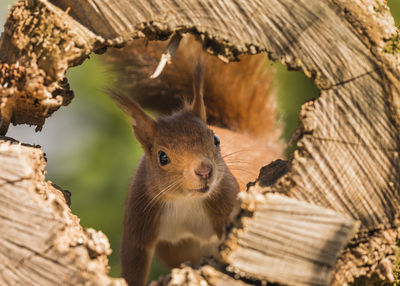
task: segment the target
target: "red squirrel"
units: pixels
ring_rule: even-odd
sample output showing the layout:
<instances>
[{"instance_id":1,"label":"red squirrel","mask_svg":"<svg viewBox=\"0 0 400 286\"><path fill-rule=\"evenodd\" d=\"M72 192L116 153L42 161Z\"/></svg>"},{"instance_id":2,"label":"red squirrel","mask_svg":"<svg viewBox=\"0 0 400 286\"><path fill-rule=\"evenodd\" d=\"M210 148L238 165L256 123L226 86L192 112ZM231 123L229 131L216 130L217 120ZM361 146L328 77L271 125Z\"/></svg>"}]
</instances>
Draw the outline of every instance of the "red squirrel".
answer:
<instances>
[{"instance_id":1,"label":"red squirrel","mask_svg":"<svg viewBox=\"0 0 400 286\"><path fill-rule=\"evenodd\" d=\"M157 255L167 266L175 267L186 260L198 265L203 256L218 256L218 247L224 238L225 228L229 221L236 203L236 194L244 189L247 183L257 178L260 168L275 159L282 157L283 148L279 138L281 129L275 120L275 102L271 92L271 73L265 70L265 61L262 56L243 56L240 63L225 64L212 55L202 55L202 68L196 67L197 60L202 51L200 44L185 36L177 53L158 79L148 79L156 65L165 45L158 43L142 44L137 41L121 50L113 50L109 58L118 73L117 77L119 92L110 95L132 119L134 133L143 148L144 152L131 183L126 203L121 251L122 275L130 285L141 286L146 283L153 254ZM140 106L168 114L152 119Z\"/></svg>"}]
</instances>

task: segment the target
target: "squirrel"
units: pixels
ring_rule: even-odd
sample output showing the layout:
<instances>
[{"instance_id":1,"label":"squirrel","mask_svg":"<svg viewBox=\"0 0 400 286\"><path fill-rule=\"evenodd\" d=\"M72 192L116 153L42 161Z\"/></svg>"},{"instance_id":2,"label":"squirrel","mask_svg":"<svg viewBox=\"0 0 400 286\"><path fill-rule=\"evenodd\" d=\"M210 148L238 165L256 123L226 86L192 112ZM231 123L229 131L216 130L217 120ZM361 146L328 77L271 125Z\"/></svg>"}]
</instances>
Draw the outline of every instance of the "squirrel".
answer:
<instances>
[{"instance_id":1,"label":"squirrel","mask_svg":"<svg viewBox=\"0 0 400 286\"><path fill-rule=\"evenodd\" d=\"M224 238L225 228L230 221L238 204L237 193L245 189L247 183L256 179L261 167L283 156L283 145L280 140L281 126L276 121L276 103L271 89L272 75L266 68L265 55L243 56L238 63L225 64L216 57L203 52L200 44L191 37L184 37L174 58L157 79L150 79L149 75L154 71L166 43L154 42L144 44L139 41L134 41L122 49L113 49L108 54L108 60L116 73L118 92L112 91L110 95L132 120L133 130L144 151L132 180L126 202L121 252L122 275L129 285L141 286L146 284L152 258L155 253L168 267L175 267L186 261L197 265L204 256L218 256L218 247ZM142 108L148 108L161 114L155 119L147 114ZM200 54L201 64L195 64Z\"/></svg>"}]
</instances>

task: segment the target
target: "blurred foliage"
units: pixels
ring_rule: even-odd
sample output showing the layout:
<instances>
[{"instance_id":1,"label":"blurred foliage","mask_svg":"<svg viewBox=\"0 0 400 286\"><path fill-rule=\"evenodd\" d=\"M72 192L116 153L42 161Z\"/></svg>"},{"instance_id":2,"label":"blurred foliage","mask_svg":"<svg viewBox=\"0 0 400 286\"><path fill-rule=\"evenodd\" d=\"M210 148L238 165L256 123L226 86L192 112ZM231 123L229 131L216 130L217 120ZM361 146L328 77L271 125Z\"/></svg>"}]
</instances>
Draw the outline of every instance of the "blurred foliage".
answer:
<instances>
[{"instance_id":1,"label":"blurred foliage","mask_svg":"<svg viewBox=\"0 0 400 286\"><path fill-rule=\"evenodd\" d=\"M64 188L70 190L72 194L72 202L71 209L81 220L81 224L85 227L91 227L102 230L109 238L113 251L110 260L111 271L113 276L119 276L119 243L122 230L122 224L125 196L129 186L130 179L141 154L140 148L132 133L129 121L108 97L101 90L111 85L110 79L112 78L97 55L86 61L83 65L69 70L67 76L72 89L75 93L75 97L69 107L72 116L79 116L80 124L89 125L92 131L90 136L84 134L85 141L71 152L65 153L58 159L59 163L69 165L68 167L56 168L49 170L48 178ZM80 140L79 134L71 134L76 140Z\"/></svg>"},{"instance_id":2,"label":"blurred foliage","mask_svg":"<svg viewBox=\"0 0 400 286\"><path fill-rule=\"evenodd\" d=\"M398 26L400 25L400 1L398 0L388 0L387 3L390 8L392 14L395 21L395 25Z\"/></svg>"},{"instance_id":3,"label":"blurred foliage","mask_svg":"<svg viewBox=\"0 0 400 286\"><path fill-rule=\"evenodd\" d=\"M75 98L67 108L63 108L59 111L74 119L75 126L70 126L69 135L75 143L74 148L59 152L57 157L49 158L52 167L48 169L48 178L63 188L72 191L72 210L81 220L81 224L85 227L91 227L103 231L109 238L113 252L110 258L110 275L118 277L120 273L119 258L119 246L122 230L122 224L125 198L133 171L142 153L139 145L134 137L128 120L102 90L112 85L112 75L102 61L100 56L93 56L90 60L86 60L81 66L68 70L67 77L75 94ZM287 141L298 125L298 114L301 104L318 96L318 90L310 79L306 78L302 72L289 72L282 64L274 63L277 69L276 86L278 90L279 117L285 126L283 137ZM153 265L150 279L155 279L159 274L168 271L156 260ZM387 2L392 8L398 22L400 18L400 0L391 0ZM14 1L9 0L1 3L1 7Z\"/></svg>"},{"instance_id":4,"label":"blurred foliage","mask_svg":"<svg viewBox=\"0 0 400 286\"><path fill-rule=\"evenodd\" d=\"M319 91L313 83L311 79L307 78L301 71L289 71L286 66L279 63L274 63L276 70L276 78L275 85L277 89L278 111L278 119L283 123L284 127L282 137L287 143L296 129L299 121L298 117L300 108L302 104L309 100L315 99L319 96ZM296 146L288 146L286 152L286 157L289 158L295 149Z\"/></svg>"}]
</instances>

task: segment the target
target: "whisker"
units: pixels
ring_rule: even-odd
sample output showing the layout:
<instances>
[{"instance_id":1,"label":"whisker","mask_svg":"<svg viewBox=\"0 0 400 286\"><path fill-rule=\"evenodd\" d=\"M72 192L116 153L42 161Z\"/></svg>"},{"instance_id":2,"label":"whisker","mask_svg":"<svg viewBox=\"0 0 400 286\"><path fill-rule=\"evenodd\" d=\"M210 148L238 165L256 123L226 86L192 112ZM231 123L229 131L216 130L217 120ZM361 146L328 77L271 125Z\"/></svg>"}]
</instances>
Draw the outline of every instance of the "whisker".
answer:
<instances>
[{"instance_id":1,"label":"whisker","mask_svg":"<svg viewBox=\"0 0 400 286\"><path fill-rule=\"evenodd\" d=\"M178 181L174 181L174 182L167 186L163 189L148 202L144 208L143 212L144 211L145 212L148 207L151 206L151 205L154 200L154 204L155 204L160 196L164 193L171 189L175 186L177 185Z\"/></svg>"},{"instance_id":2,"label":"whisker","mask_svg":"<svg viewBox=\"0 0 400 286\"><path fill-rule=\"evenodd\" d=\"M172 189L181 183L181 180L175 180L174 182L167 186L163 189L149 201L146 205L143 210L144 213L148 207L151 206L153 202L153 206L154 206L160 197L161 199L161 195Z\"/></svg>"},{"instance_id":3,"label":"whisker","mask_svg":"<svg viewBox=\"0 0 400 286\"><path fill-rule=\"evenodd\" d=\"M215 195L214 192L207 192L207 197L211 199L214 199L212 198L216 196Z\"/></svg>"},{"instance_id":4,"label":"whisker","mask_svg":"<svg viewBox=\"0 0 400 286\"><path fill-rule=\"evenodd\" d=\"M158 190L166 188L170 186L163 186L163 184L157 183L159 184L150 185L146 191L140 194L139 195L136 199L136 203L140 205L142 203L149 199L150 194L156 192L158 192ZM175 180L170 185L174 184L175 182L180 180L181 179L180 176L173 176L175 177L167 176L163 176L160 181L161 182L162 182L166 181L167 177L169 180Z\"/></svg>"},{"instance_id":5,"label":"whisker","mask_svg":"<svg viewBox=\"0 0 400 286\"><path fill-rule=\"evenodd\" d=\"M255 150L247 149L241 149L243 150L238 150L224 155L224 156L221 157L224 158L225 158L238 153L245 152L252 152Z\"/></svg>"},{"instance_id":6,"label":"whisker","mask_svg":"<svg viewBox=\"0 0 400 286\"><path fill-rule=\"evenodd\" d=\"M235 164L248 165L252 165L251 162L241 161L226 161L224 162L228 165L231 164Z\"/></svg>"},{"instance_id":7,"label":"whisker","mask_svg":"<svg viewBox=\"0 0 400 286\"><path fill-rule=\"evenodd\" d=\"M248 169L232 166L228 166L230 170L241 171L242 171L249 174L253 174L254 172L247 170Z\"/></svg>"},{"instance_id":8,"label":"whisker","mask_svg":"<svg viewBox=\"0 0 400 286\"><path fill-rule=\"evenodd\" d=\"M247 170L248 169L232 166L228 166L229 170L225 170L225 172L234 171L238 171L243 172L249 175L252 175L257 176L258 174L258 172L254 172Z\"/></svg>"},{"instance_id":9,"label":"whisker","mask_svg":"<svg viewBox=\"0 0 400 286\"><path fill-rule=\"evenodd\" d=\"M225 164L217 164L218 167L222 167L226 166L230 168L233 167L238 168L242 168L243 170L247 170L247 168L246 167L251 165L252 164L247 164L247 161L246 164L243 162L225 162Z\"/></svg>"}]
</instances>

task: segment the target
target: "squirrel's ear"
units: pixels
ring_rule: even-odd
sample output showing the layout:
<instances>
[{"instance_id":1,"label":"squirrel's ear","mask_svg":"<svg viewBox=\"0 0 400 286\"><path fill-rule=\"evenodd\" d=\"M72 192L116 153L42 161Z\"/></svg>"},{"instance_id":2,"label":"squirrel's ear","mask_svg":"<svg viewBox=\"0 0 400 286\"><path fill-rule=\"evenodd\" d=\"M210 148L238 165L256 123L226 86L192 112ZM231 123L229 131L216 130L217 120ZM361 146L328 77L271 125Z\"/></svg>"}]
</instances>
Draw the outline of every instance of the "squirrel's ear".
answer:
<instances>
[{"instance_id":1,"label":"squirrel's ear","mask_svg":"<svg viewBox=\"0 0 400 286\"><path fill-rule=\"evenodd\" d=\"M146 151L150 151L153 143L155 133L156 125L156 121L151 117L132 99L126 96L121 95L114 91L109 92L110 97L114 100L123 111L132 118L133 122L132 123L135 135L145 150Z\"/></svg>"},{"instance_id":2,"label":"squirrel's ear","mask_svg":"<svg viewBox=\"0 0 400 286\"><path fill-rule=\"evenodd\" d=\"M202 121L206 122L206 110L203 97L204 83L204 77L203 66L201 60L199 59L198 63L194 72L193 81L193 93L194 97L193 102L191 108L192 108L192 112L198 116Z\"/></svg>"}]
</instances>

